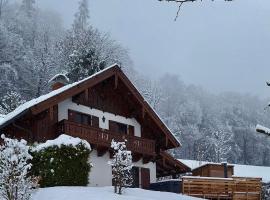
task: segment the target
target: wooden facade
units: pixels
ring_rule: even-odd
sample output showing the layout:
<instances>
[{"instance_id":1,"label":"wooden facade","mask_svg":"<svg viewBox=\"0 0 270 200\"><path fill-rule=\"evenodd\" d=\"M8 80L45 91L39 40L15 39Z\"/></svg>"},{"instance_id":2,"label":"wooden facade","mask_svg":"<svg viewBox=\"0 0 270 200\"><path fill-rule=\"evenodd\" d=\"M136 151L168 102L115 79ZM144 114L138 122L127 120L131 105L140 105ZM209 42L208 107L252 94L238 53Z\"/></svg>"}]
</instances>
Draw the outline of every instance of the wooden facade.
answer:
<instances>
[{"instance_id":1,"label":"wooden facade","mask_svg":"<svg viewBox=\"0 0 270 200\"><path fill-rule=\"evenodd\" d=\"M224 166L224 164L216 164L210 163L205 165L204 165L194 169L192 171L193 176L210 177L228 178L232 177L234 173L234 166L232 165L228 165ZM227 174L227 177L225 177L225 174ZM227 172L224 171L226 170Z\"/></svg>"},{"instance_id":2,"label":"wooden facade","mask_svg":"<svg viewBox=\"0 0 270 200\"><path fill-rule=\"evenodd\" d=\"M202 198L220 200L218 199L239 200L261 200L261 186L262 188L261 178L253 178L241 177L225 178L203 177L182 177L182 193L191 196Z\"/></svg>"}]
</instances>

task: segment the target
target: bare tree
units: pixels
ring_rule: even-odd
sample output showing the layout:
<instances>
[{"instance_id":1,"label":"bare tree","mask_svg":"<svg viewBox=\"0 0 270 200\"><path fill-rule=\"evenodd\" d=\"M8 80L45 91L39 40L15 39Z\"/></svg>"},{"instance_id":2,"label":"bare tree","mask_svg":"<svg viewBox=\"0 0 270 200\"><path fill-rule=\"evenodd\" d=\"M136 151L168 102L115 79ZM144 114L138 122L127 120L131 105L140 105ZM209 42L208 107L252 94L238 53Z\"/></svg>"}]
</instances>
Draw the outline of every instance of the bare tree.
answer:
<instances>
[{"instance_id":1,"label":"bare tree","mask_svg":"<svg viewBox=\"0 0 270 200\"><path fill-rule=\"evenodd\" d=\"M187 3L199 1L199 0L159 0L159 1L166 2L173 2L178 4L178 9L174 20L176 21L179 15L181 8L184 3ZM232 0L223 0L226 1L234 1ZM204 1L202 0L200 0L200 1ZM215 0L210 0L213 1Z\"/></svg>"}]
</instances>

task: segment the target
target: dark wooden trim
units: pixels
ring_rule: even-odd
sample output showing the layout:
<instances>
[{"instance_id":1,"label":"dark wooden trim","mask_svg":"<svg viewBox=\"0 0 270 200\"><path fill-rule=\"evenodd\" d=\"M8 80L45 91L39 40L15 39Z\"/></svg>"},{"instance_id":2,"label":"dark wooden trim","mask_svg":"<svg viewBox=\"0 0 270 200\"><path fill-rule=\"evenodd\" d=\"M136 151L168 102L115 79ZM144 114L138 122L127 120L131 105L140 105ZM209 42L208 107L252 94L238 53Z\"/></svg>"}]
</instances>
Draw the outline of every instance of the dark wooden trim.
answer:
<instances>
[{"instance_id":1,"label":"dark wooden trim","mask_svg":"<svg viewBox=\"0 0 270 200\"><path fill-rule=\"evenodd\" d=\"M115 82L114 89L117 89L118 85L118 73L116 73L115 76Z\"/></svg>"},{"instance_id":2,"label":"dark wooden trim","mask_svg":"<svg viewBox=\"0 0 270 200\"><path fill-rule=\"evenodd\" d=\"M31 113L35 115L47 109L52 105L54 105L66 99L82 92L88 88L93 86L102 81L114 75L116 70L117 64L116 66L104 71L104 72L92 77L87 80L82 82L77 85L66 90L42 102L32 107L31 108Z\"/></svg>"},{"instance_id":3,"label":"dark wooden trim","mask_svg":"<svg viewBox=\"0 0 270 200\"><path fill-rule=\"evenodd\" d=\"M132 160L133 162L137 162L142 158L142 154L134 153L132 153Z\"/></svg>"}]
</instances>

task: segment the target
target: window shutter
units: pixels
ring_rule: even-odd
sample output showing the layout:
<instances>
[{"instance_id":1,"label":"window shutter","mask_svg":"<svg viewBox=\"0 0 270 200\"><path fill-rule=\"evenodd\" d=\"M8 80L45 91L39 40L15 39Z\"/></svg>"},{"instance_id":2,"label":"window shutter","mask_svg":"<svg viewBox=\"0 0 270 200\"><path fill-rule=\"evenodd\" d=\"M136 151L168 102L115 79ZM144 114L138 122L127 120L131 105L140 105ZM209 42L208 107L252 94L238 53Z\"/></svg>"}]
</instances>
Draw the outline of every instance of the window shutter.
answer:
<instances>
[{"instance_id":1,"label":"window shutter","mask_svg":"<svg viewBox=\"0 0 270 200\"><path fill-rule=\"evenodd\" d=\"M134 130L134 126L129 125L128 128L128 135L133 136L135 135Z\"/></svg>"},{"instance_id":2,"label":"window shutter","mask_svg":"<svg viewBox=\"0 0 270 200\"><path fill-rule=\"evenodd\" d=\"M99 118L95 116L92 116L92 126L96 128L99 128Z\"/></svg>"}]
</instances>

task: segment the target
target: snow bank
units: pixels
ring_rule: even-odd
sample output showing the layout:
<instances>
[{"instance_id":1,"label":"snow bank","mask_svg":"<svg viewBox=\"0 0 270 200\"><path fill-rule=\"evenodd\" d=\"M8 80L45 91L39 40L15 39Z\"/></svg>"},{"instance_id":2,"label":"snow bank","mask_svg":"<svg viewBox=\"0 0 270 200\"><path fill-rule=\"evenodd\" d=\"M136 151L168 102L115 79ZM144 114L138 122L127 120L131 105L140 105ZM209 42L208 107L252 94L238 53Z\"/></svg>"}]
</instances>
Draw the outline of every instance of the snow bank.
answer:
<instances>
[{"instance_id":1,"label":"snow bank","mask_svg":"<svg viewBox=\"0 0 270 200\"><path fill-rule=\"evenodd\" d=\"M113 187L53 187L51 188L46 188L40 189L35 193L31 199L32 200L85 200L89 199L96 200L168 200L166 199L173 200L195 200L199 198L197 198L186 196L179 194L165 192L161 192L151 191L140 189L130 189L132 188L125 189L123 195L113 194Z\"/></svg>"},{"instance_id":2,"label":"snow bank","mask_svg":"<svg viewBox=\"0 0 270 200\"><path fill-rule=\"evenodd\" d=\"M262 178L263 182L270 182L270 167L260 166L245 165L233 164L229 164L234 166L234 176L245 177L252 177L257 178L255 177ZM190 160L183 159L179 159L179 161L183 163L192 169L192 170L201 166L211 163L211 162L202 161ZM213 163L216 164L218 163Z\"/></svg>"},{"instance_id":3,"label":"snow bank","mask_svg":"<svg viewBox=\"0 0 270 200\"><path fill-rule=\"evenodd\" d=\"M75 139L74 137L63 134L57 138L53 140L48 140L44 143L37 145L34 149L33 147L33 151L40 151L44 149L52 146L56 146L61 147L61 145L63 145L70 146L70 145L75 147L77 145L81 143L87 148L90 150L91 150L90 144L85 140L83 140L77 137Z\"/></svg>"}]
</instances>

